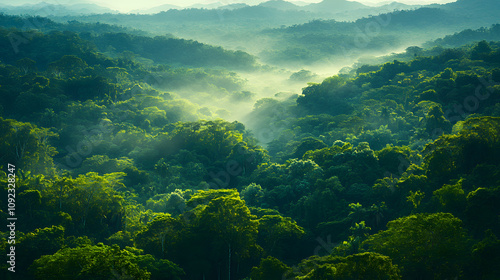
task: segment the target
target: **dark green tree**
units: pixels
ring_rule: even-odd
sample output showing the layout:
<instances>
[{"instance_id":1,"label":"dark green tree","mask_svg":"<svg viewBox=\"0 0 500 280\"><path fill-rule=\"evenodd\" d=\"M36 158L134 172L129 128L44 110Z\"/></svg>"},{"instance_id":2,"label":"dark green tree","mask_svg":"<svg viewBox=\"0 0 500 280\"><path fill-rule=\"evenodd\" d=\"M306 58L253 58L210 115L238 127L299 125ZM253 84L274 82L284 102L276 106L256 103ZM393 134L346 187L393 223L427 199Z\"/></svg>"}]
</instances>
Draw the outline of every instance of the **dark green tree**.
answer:
<instances>
[{"instance_id":1,"label":"dark green tree","mask_svg":"<svg viewBox=\"0 0 500 280\"><path fill-rule=\"evenodd\" d=\"M469 252L469 243L467 235L462 226L462 221L450 214L446 213L436 213L434 214L417 214L397 219L388 223L388 229L371 236L363 243L369 250L389 256L394 262L402 267L403 276L406 279L441 279L459 277L463 271Z\"/></svg>"}]
</instances>

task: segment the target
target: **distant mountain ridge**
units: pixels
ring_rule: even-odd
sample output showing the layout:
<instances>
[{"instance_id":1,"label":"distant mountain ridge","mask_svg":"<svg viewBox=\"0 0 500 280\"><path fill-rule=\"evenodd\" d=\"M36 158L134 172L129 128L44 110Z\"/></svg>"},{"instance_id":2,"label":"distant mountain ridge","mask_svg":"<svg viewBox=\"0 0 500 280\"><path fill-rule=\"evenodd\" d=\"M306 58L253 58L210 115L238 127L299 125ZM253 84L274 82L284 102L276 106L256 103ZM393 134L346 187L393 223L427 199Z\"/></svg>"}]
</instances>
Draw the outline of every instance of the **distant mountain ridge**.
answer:
<instances>
[{"instance_id":1,"label":"distant mountain ridge","mask_svg":"<svg viewBox=\"0 0 500 280\"><path fill-rule=\"evenodd\" d=\"M395 11L416 10L422 7L435 8L448 14L443 14L437 18L430 17L424 12L406 14L427 27L431 21L441 25L448 19L453 21L452 25L456 25L457 29L451 28L453 32L459 31L462 26L469 28L477 28L497 23L500 10L497 0L460 0L446 4L437 4L421 6L417 5L408 5L397 2L388 2L384 5L376 7L367 6L356 1L340 0L327 0L302 6L303 2L298 5L286 0L272 0L264 2L256 0L251 2L245 1L254 5L239 3L225 5L221 2L216 2L206 5L195 5L188 8L168 4L144 10L136 10L132 13L143 14L152 14L169 13L162 16L162 20L171 23L175 21L196 22L205 21L215 24L221 23L221 16L217 10L222 9L226 10L223 17L225 21L230 21L249 24L257 23L261 26L274 24L278 26L285 25L301 24L316 19L333 19L337 21L352 21ZM0 11L9 14L18 14L62 17L60 20L81 20L86 21L91 19L90 15L107 13L114 14L119 12L93 4L81 4L51 5L43 2L35 5L9 6L0 6ZM114 24L118 23L136 27L123 20L129 17L125 14L110 21L102 20L98 21ZM421 15L427 18L422 20ZM67 0L61 0L67 4ZM470 22L475 25L469 26Z\"/></svg>"},{"instance_id":2,"label":"distant mountain ridge","mask_svg":"<svg viewBox=\"0 0 500 280\"><path fill-rule=\"evenodd\" d=\"M369 8L370 7L355 1L339 0L324 0L318 3L312 3L302 8L308 11L320 13L331 12L340 12L360 9Z\"/></svg>"},{"instance_id":3,"label":"distant mountain ridge","mask_svg":"<svg viewBox=\"0 0 500 280\"><path fill-rule=\"evenodd\" d=\"M230 4L223 6L218 7L217 9L229 10L233 10L238 9L249 7L249 5L242 3L236 3L234 4Z\"/></svg>"},{"instance_id":4,"label":"distant mountain ridge","mask_svg":"<svg viewBox=\"0 0 500 280\"><path fill-rule=\"evenodd\" d=\"M105 7L100 6L96 4L80 2L77 2L69 4L52 4L44 2L40 2L36 4L27 4L15 6L11 5L0 5L0 11L9 13L10 14L16 14L20 15L24 14L44 16L50 16L48 15L57 16L76 15L93 14L114 13L118 13L118 11Z\"/></svg>"},{"instance_id":5,"label":"distant mountain ridge","mask_svg":"<svg viewBox=\"0 0 500 280\"><path fill-rule=\"evenodd\" d=\"M492 11L496 11L500 10L500 2L497 0L457 0L459 1L449 3L442 5L442 8L447 9L453 9L465 11L474 11L481 10L485 11L487 10ZM489 7L486 10L485 7Z\"/></svg>"},{"instance_id":6,"label":"distant mountain ridge","mask_svg":"<svg viewBox=\"0 0 500 280\"><path fill-rule=\"evenodd\" d=\"M159 13L163 11L167 11L171 9L182 9L182 7L175 5L167 4L163 4L165 5L158 6L148 9L136 9L131 11L131 13L146 14L152 14Z\"/></svg>"},{"instance_id":7,"label":"distant mountain ridge","mask_svg":"<svg viewBox=\"0 0 500 280\"><path fill-rule=\"evenodd\" d=\"M34 3L32 2L36 2L33 0L2 0L0 4L0 6L4 5L13 6L30 5L34 5L45 1L43 0L38 0L38 2ZM92 2L84 0L57 0L57 3L54 4L64 5L85 4L96 4ZM45 0L48 1L50 0Z\"/></svg>"},{"instance_id":8,"label":"distant mountain ridge","mask_svg":"<svg viewBox=\"0 0 500 280\"><path fill-rule=\"evenodd\" d=\"M290 2L282 0L269 0L271 1L264 2L260 4L259 5L259 6L273 8L283 10L296 10L304 8Z\"/></svg>"},{"instance_id":9,"label":"distant mountain ridge","mask_svg":"<svg viewBox=\"0 0 500 280\"><path fill-rule=\"evenodd\" d=\"M398 9L408 9L416 6L394 2L377 7L370 7L355 1L341 0L324 0L318 3L309 3L298 1L275 0L265 1L254 0L256 1L245 1L245 3L236 3L228 4L220 1L207 4L194 4L187 7L169 4L165 4L150 8L133 10L129 13L138 14L155 14L175 9L175 10L198 9L213 10L217 9L232 10L244 9L250 7L258 7L275 10L286 11L296 11L309 12L311 19L322 17L334 18L338 20L352 20L372 14L377 14L383 12L388 12ZM8 2L0 3L0 12L17 15L61 16L73 16L110 13L115 14L120 13L118 11L82 0L71 1L65 0L58 1L59 4L53 4L42 2L35 4L12 5L15 1L4 0ZM345 13L353 13L349 16Z\"/></svg>"},{"instance_id":10,"label":"distant mountain ridge","mask_svg":"<svg viewBox=\"0 0 500 280\"><path fill-rule=\"evenodd\" d=\"M302 11L311 13L311 19L325 16L341 20L352 20L374 14L391 12L395 10L401 10L421 7L421 5L409 5L397 2L387 2L386 4L375 7L365 5L356 1L340 0L324 0L318 3L309 3L301 1L269 0L256 5L251 5L243 3L237 3L224 5L220 2L216 2L209 4L201 5L194 5L187 7L181 7L168 5L164 5L145 10L138 10L133 12L145 14L157 13L174 9L182 10L185 9L219 9L236 10L251 7L261 7L269 9L273 9L283 11ZM348 15L345 13L352 13L352 15Z\"/></svg>"}]
</instances>

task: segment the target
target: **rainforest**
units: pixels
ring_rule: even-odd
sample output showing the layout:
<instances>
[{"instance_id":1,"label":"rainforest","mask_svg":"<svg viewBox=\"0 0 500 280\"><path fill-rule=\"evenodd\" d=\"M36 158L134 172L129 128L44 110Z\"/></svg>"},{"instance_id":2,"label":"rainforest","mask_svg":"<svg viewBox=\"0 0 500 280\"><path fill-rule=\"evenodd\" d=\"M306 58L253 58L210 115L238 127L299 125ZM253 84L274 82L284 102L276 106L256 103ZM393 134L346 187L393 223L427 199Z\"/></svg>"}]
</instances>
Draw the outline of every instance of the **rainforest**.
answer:
<instances>
[{"instance_id":1,"label":"rainforest","mask_svg":"<svg viewBox=\"0 0 500 280\"><path fill-rule=\"evenodd\" d=\"M301 1L231 1L182 7L173 4L126 11L92 1L19 1L5 1L0 7L0 279L260 280L393 280L500 279L500 21L500 4L491 0L461 0L435 4L366 4L347 0Z\"/></svg>"}]
</instances>

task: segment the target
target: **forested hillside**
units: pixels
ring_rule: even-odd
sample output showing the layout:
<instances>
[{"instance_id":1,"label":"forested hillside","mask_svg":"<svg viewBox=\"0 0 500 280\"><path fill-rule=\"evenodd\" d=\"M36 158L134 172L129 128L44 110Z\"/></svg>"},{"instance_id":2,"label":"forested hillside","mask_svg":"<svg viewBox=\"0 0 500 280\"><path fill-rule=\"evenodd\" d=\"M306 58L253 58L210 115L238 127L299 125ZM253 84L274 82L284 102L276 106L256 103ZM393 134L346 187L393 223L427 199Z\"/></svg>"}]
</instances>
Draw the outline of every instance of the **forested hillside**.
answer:
<instances>
[{"instance_id":1,"label":"forested hillside","mask_svg":"<svg viewBox=\"0 0 500 280\"><path fill-rule=\"evenodd\" d=\"M461 0L443 5L407 6L394 3L376 7L369 7L356 2L343 0L326 0L293 9L280 7L288 4L279 2L267 2L260 5L230 8L207 9L199 8L171 9L153 14L107 14L55 16L49 17L54 21L62 23L74 21L88 23L98 22L145 30L155 35L164 36L166 32L182 38L188 38L214 45L219 45L232 50L240 50L259 57L263 63L294 68L320 65L324 67L332 64L343 65L361 57L372 55L378 56L394 52L400 52L410 45L420 45L428 41L468 29L488 28L498 23L499 6L495 0Z\"/></svg>"},{"instance_id":2,"label":"forested hillside","mask_svg":"<svg viewBox=\"0 0 500 280\"><path fill-rule=\"evenodd\" d=\"M1 279L250 279L255 280L300 279L500 279L500 137L500 42L494 37L473 36L461 45L461 38L472 32L496 36L498 26L458 34L429 43L428 49L412 46L377 65L360 64L317 83L309 82L298 94L283 91L263 97L247 90L248 81L243 74L271 75L279 71L269 66L257 64L257 58L241 51L234 51L166 35L154 37L136 30L102 24L56 23L45 18L0 17L0 178L0 216L6 225L0 229ZM350 23L316 21L265 32L297 33L307 29L351 28ZM231 114L250 104L251 112L235 122ZM36 19L48 28L34 30L19 23ZM289 78L310 79L313 75L304 69ZM380 38L380 44L391 42Z\"/></svg>"},{"instance_id":3,"label":"forested hillside","mask_svg":"<svg viewBox=\"0 0 500 280\"><path fill-rule=\"evenodd\" d=\"M25 19L19 17L0 14L0 20L1 26L18 29L16 30L3 30L4 41L3 51L7 53L4 59L10 62L11 57L18 57L17 52L11 53L9 44L13 44L16 51L20 46L29 43L30 51L46 54L47 50L39 48L38 42L32 40L31 37L38 37L41 33L29 29L34 28L49 35L63 34L70 43L78 43L71 41L71 33L85 39L87 44L95 51L100 51L114 57L124 56L130 58L135 56L142 59L143 64L159 63L179 66L204 67L222 67L229 69L249 70L257 66L254 57L241 51L230 51L217 47L200 43L196 41L176 38L172 35L149 37L146 32L107 24L71 22L62 25L44 17L29 17ZM45 44L49 48L53 48L53 40L50 36L43 39L49 42ZM30 35L19 34L26 29L30 30ZM27 57L34 59L33 55ZM19 51L25 51L25 47Z\"/></svg>"}]
</instances>

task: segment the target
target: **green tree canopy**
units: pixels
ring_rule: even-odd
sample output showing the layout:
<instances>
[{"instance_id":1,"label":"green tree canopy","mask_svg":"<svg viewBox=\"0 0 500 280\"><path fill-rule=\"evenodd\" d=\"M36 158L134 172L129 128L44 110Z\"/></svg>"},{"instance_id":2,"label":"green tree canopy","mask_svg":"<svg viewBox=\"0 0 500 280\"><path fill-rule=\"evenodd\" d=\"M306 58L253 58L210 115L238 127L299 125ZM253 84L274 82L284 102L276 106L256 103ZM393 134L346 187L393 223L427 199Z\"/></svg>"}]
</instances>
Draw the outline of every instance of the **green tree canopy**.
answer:
<instances>
[{"instance_id":1,"label":"green tree canopy","mask_svg":"<svg viewBox=\"0 0 500 280\"><path fill-rule=\"evenodd\" d=\"M468 251L468 238L466 233L462 226L461 220L448 213L437 213L433 214L417 214L397 219L387 224L388 229L371 236L363 243L371 251L377 252L391 257L395 263L401 266L403 272L403 276L407 279L440 279L457 277L462 273Z\"/></svg>"},{"instance_id":2,"label":"green tree canopy","mask_svg":"<svg viewBox=\"0 0 500 280\"><path fill-rule=\"evenodd\" d=\"M149 280L151 275L146 269L141 267L138 263L140 259L138 255L133 252L126 250L122 250L116 245L111 247L101 244L94 246L89 246L73 248L64 248L52 255L46 255L36 260L30 268L38 279L93 279L130 278L142 280Z\"/></svg>"}]
</instances>

